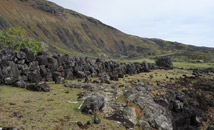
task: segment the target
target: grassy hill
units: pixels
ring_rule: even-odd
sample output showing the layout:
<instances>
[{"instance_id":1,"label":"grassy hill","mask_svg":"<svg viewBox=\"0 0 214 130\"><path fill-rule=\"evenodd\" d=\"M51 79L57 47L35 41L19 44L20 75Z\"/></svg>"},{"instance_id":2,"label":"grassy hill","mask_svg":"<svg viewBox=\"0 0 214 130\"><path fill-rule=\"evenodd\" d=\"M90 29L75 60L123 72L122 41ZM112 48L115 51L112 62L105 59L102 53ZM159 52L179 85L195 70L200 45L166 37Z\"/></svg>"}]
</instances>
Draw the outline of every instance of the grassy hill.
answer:
<instances>
[{"instance_id":1,"label":"grassy hill","mask_svg":"<svg viewBox=\"0 0 214 130\"><path fill-rule=\"evenodd\" d=\"M81 14L71 10L65 9L51 2L44 0L0 0L0 29L16 26L20 26L28 31L30 36L34 37L37 40L42 41L48 44L49 50L53 53L67 53L73 56L75 55L92 57L97 56L101 56L105 55L109 57L118 59L135 58L153 58L157 56L164 56L169 55L175 60L185 61L192 60L198 60L202 59L206 61L214 61L213 54L214 56L214 49L212 48L190 46L179 43L166 41L158 39L151 39L138 37L126 34L110 26L104 24L98 20Z\"/></svg>"}]
</instances>

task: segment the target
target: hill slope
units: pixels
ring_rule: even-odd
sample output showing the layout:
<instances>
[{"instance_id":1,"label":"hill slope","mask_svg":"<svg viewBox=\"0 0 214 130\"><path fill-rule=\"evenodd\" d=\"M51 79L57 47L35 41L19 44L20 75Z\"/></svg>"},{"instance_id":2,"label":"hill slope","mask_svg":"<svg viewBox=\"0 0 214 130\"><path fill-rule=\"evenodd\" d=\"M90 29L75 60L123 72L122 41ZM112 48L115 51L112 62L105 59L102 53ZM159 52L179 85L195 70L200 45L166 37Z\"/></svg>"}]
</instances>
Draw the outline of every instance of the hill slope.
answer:
<instances>
[{"instance_id":1,"label":"hill slope","mask_svg":"<svg viewBox=\"0 0 214 130\"><path fill-rule=\"evenodd\" d=\"M134 57L138 56L149 57L164 55L170 55L174 57L186 57L190 58L194 57L200 59L202 58L212 60L209 56L214 54L214 49L210 48L199 47L189 46L183 44L172 42L165 41L157 39L152 39L142 38L134 36L128 35L93 18L85 16L74 11L65 9L51 2L44 0L0 0L0 29L15 26L20 26L27 30L31 36L32 36L37 40L42 41L48 44L51 52L59 52L68 53L72 55L86 55L97 56L103 53L109 56L114 57L120 58L125 57Z\"/></svg>"}]
</instances>

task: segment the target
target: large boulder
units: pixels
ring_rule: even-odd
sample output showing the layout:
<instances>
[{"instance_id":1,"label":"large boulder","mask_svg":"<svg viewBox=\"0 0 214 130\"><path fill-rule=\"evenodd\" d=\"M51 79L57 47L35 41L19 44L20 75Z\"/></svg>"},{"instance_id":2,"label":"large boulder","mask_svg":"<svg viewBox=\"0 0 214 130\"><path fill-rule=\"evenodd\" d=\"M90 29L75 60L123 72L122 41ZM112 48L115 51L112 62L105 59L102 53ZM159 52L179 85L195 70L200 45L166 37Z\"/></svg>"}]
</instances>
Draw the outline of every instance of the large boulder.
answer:
<instances>
[{"instance_id":1,"label":"large boulder","mask_svg":"<svg viewBox=\"0 0 214 130\"><path fill-rule=\"evenodd\" d=\"M85 113L89 113L92 112L92 113L97 111L101 111L104 106L105 102L103 97L97 96L92 96L90 97L89 97L85 99L83 104L80 109L81 111L81 112Z\"/></svg>"},{"instance_id":2,"label":"large boulder","mask_svg":"<svg viewBox=\"0 0 214 130\"><path fill-rule=\"evenodd\" d=\"M162 67L166 69L173 69L173 66L172 61L170 57L161 57L156 60L156 64L157 66Z\"/></svg>"},{"instance_id":3,"label":"large boulder","mask_svg":"<svg viewBox=\"0 0 214 130\"><path fill-rule=\"evenodd\" d=\"M52 71L56 71L58 68L59 67L57 59L53 58L50 58L49 56L48 61L48 68Z\"/></svg>"},{"instance_id":4,"label":"large boulder","mask_svg":"<svg viewBox=\"0 0 214 130\"><path fill-rule=\"evenodd\" d=\"M15 62L9 61L4 65L6 66L3 66L2 73L4 79L4 83L10 85L11 85L17 81L19 76L20 76L20 72L19 72L17 64L13 63Z\"/></svg>"},{"instance_id":5,"label":"large boulder","mask_svg":"<svg viewBox=\"0 0 214 130\"><path fill-rule=\"evenodd\" d=\"M35 58L34 53L31 49L24 48L26 49L21 49L21 51L25 53L26 57L26 61L29 63L33 61L34 61Z\"/></svg>"},{"instance_id":6,"label":"large boulder","mask_svg":"<svg viewBox=\"0 0 214 130\"><path fill-rule=\"evenodd\" d=\"M48 65L48 60L47 56L43 55L38 55L40 56L37 56L35 60L38 61L39 65Z\"/></svg>"},{"instance_id":7,"label":"large boulder","mask_svg":"<svg viewBox=\"0 0 214 130\"><path fill-rule=\"evenodd\" d=\"M129 64L126 65L126 73L130 75L136 74L137 73L136 69L137 70L134 64L129 63Z\"/></svg>"}]
</instances>

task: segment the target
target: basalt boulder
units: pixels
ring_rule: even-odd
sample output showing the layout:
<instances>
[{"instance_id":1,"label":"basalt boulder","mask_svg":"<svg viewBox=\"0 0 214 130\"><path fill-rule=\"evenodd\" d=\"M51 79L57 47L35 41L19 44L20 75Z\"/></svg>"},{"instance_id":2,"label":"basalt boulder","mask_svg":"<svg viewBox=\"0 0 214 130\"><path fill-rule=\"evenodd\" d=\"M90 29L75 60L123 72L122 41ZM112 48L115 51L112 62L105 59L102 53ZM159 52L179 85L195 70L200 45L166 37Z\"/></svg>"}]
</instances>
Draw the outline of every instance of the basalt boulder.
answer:
<instances>
[{"instance_id":1,"label":"basalt boulder","mask_svg":"<svg viewBox=\"0 0 214 130\"><path fill-rule=\"evenodd\" d=\"M37 56L35 60L38 61L39 65L48 65L48 60L47 56L43 55L38 55L40 56Z\"/></svg>"},{"instance_id":2,"label":"basalt boulder","mask_svg":"<svg viewBox=\"0 0 214 130\"><path fill-rule=\"evenodd\" d=\"M105 102L103 97L97 96L92 96L90 97L89 97L85 99L83 104L80 109L82 111L80 112L87 113L91 113L89 112L93 113L99 111L101 111L103 109Z\"/></svg>"},{"instance_id":3,"label":"basalt boulder","mask_svg":"<svg viewBox=\"0 0 214 130\"><path fill-rule=\"evenodd\" d=\"M26 49L21 49L21 51L25 53L26 57L26 60L28 63L34 61L35 59L34 52L30 49L24 48Z\"/></svg>"},{"instance_id":4,"label":"basalt boulder","mask_svg":"<svg viewBox=\"0 0 214 130\"><path fill-rule=\"evenodd\" d=\"M37 83L41 81L41 76L39 72L35 71L31 72L28 74L28 82L33 83Z\"/></svg>"},{"instance_id":5,"label":"basalt boulder","mask_svg":"<svg viewBox=\"0 0 214 130\"><path fill-rule=\"evenodd\" d=\"M13 63L15 62L9 61L8 61L6 66L3 66L2 73L5 85L6 84L11 85L17 81L19 76L20 76L20 72L19 72L17 64Z\"/></svg>"},{"instance_id":6,"label":"basalt boulder","mask_svg":"<svg viewBox=\"0 0 214 130\"><path fill-rule=\"evenodd\" d=\"M166 69L173 69L173 64L171 58L167 57L161 57L156 60L156 64L157 66L162 67Z\"/></svg>"}]
</instances>

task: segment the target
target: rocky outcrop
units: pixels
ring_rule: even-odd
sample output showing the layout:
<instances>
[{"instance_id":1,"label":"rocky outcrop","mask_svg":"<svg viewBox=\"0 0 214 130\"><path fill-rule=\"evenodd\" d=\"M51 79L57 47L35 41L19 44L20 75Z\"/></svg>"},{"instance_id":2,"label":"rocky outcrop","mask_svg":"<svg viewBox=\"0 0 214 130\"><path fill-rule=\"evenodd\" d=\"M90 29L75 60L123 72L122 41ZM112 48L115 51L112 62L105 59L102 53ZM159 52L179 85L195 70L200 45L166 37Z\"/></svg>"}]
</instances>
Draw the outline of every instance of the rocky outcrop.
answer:
<instances>
[{"instance_id":1,"label":"rocky outcrop","mask_svg":"<svg viewBox=\"0 0 214 130\"><path fill-rule=\"evenodd\" d=\"M123 110L119 110L115 111L107 116L107 119L114 120L121 122L123 125L124 126L127 128L134 128L134 127L137 123L137 121L136 112L134 107L124 107Z\"/></svg>"},{"instance_id":2,"label":"rocky outcrop","mask_svg":"<svg viewBox=\"0 0 214 130\"><path fill-rule=\"evenodd\" d=\"M137 125L146 130L156 129L169 130L188 130L192 129L196 130L200 128L203 119L207 119L206 114L202 116L202 114L208 112L208 106L213 107L212 95L211 91L207 92L208 97L202 96L204 95L200 92L203 88L197 88L201 89L199 92L192 90L198 87L193 83L194 87L193 86L191 90L175 91L175 85L170 85L172 89L168 88L168 84L165 86L168 90L158 88L150 85L142 80L134 80L130 81L130 85L117 85L97 83L96 84L88 83L77 83L79 84L69 83L65 84L66 87L85 89L86 91L79 94L78 100L83 100L83 101L89 97L103 97L105 106L102 108L102 112L106 114L105 118L112 120L118 121L128 129L133 127ZM179 82L174 83L179 85L179 84L183 85L188 84L188 80L193 78L186 78ZM211 81L206 79L205 83L210 82L210 84L213 84L213 80ZM211 116L208 121L212 121ZM158 93L160 94L154 95L153 93ZM163 96L159 92L164 93ZM195 80L198 82L202 82L202 81ZM197 83L198 86L201 84ZM208 90L212 90L211 88ZM206 98L211 97L208 99Z\"/></svg>"},{"instance_id":3,"label":"rocky outcrop","mask_svg":"<svg viewBox=\"0 0 214 130\"><path fill-rule=\"evenodd\" d=\"M140 119L140 124L143 128L144 129L156 129L169 130L173 130L173 129L170 112L169 114L167 111L167 109L154 102L153 98L149 95L147 91L144 87L141 87L136 89L134 88L126 92L124 95L128 100L138 105L142 108L142 115Z\"/></svg>"}]
</instances>

